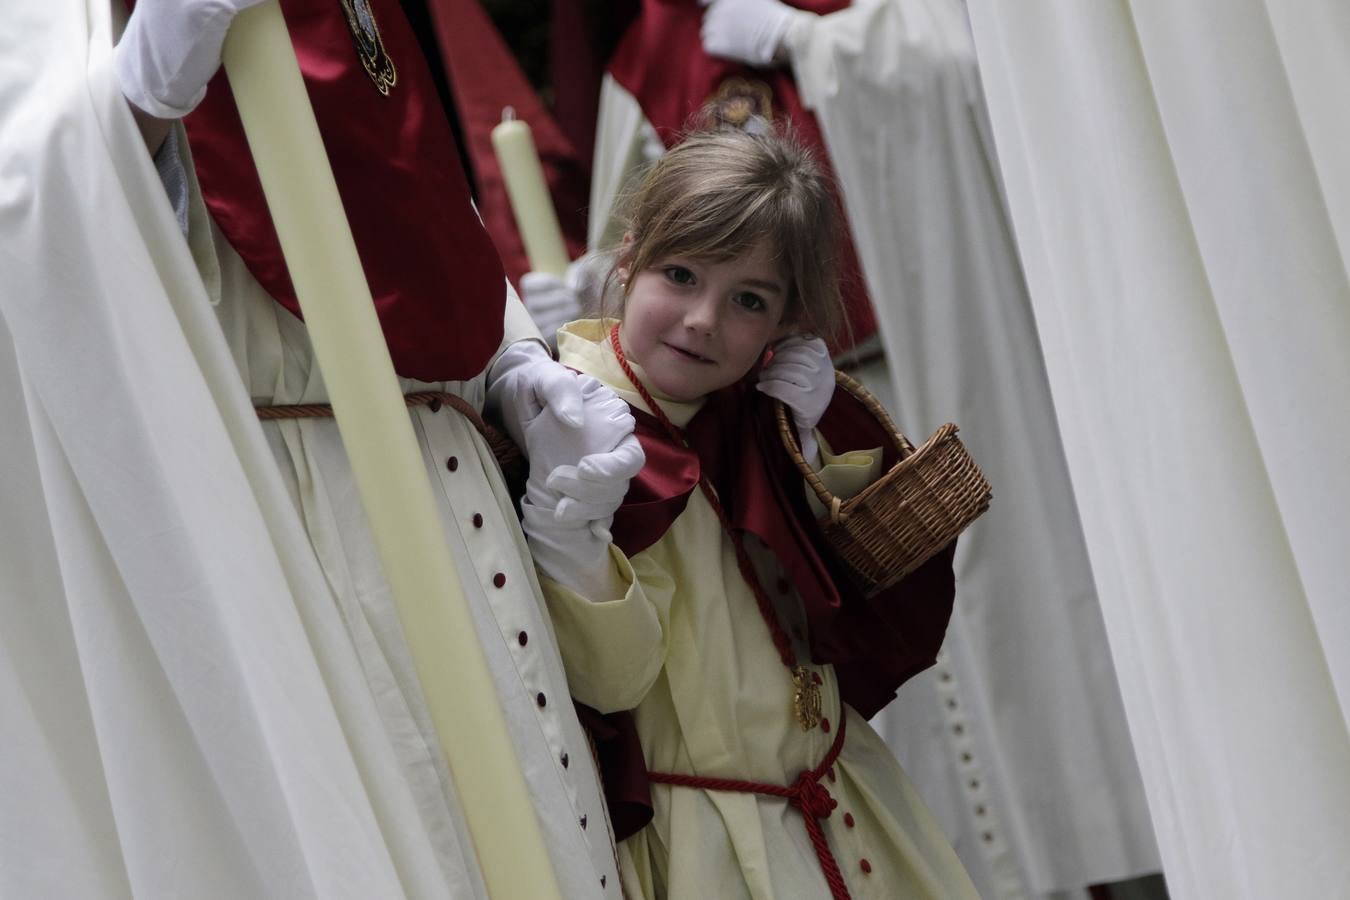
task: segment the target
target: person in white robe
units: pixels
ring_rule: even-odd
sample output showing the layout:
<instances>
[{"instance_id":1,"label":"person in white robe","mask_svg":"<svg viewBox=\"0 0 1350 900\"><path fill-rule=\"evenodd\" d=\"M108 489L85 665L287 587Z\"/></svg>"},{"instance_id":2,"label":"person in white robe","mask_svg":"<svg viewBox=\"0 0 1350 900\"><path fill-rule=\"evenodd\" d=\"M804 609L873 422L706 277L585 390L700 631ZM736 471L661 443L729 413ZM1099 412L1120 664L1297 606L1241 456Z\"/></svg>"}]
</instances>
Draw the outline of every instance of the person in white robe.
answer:
<instances>
[{"instance_id":1,"label":"person in white robe","mask_svg":"<svg viewBox=\"0 0 1350 900\"><path fill-rule=\"evenodd\" d=\"M0 34L0 312L0 688L0 897L484 898L487 892L332 419L259 423L254 406L326 401L304 326L263 292L205 212L179 126L153 163L112 68L121 4L100 0L22 0ZM554 637L511 504L488 445L459 413L422 407L411 413L448 541L564 897L619 896L614 854L592 755L572 708ZM497 366L516 340L543 347L513 293ZM403 386L450 391L481 409L489 381L486 373L464 382Z\"/></svg>"}]
</instances>

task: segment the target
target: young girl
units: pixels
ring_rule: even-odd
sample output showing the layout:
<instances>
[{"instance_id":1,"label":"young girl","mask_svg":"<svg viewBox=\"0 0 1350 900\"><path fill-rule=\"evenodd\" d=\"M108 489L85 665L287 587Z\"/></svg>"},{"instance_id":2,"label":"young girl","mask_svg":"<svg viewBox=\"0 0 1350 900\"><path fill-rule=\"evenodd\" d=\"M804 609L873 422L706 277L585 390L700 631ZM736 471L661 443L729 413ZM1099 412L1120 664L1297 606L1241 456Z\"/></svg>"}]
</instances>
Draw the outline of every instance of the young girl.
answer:
<instances>
[{"instance_id":1,"label":"young girl","mask_svg":"<svg viewBox=\"0 0 1350 900\"><path fill-rule=\"evenodd\" d=\"M852 398L834 390L834 373L824 341L840 317L831 262L836 213L828 185L806 153L781 137L721 131L694 134L656 164L629 202L625 239L613 273L623 295L622 320L583 320L559 331L561 361L613 389L618 399L588 407L585 431L603 448L634 419L647 464L630 485L586 461L586 441L562 441L545 421L525 435L532 468L522 512L576 699L604 713L632 710L653 808L650 823L619 845L623 886L629 898L939 898L977 896L956 856L885 745L864 720L888 702L902 681L934 662L954 596L949 551L930 561L893 589L868 600L852 588L821 540L804 484L774 429L772 397L789 408L806 455L833 493L848 497L879 476L885 439Z\"/></svg>"}]
</instances>

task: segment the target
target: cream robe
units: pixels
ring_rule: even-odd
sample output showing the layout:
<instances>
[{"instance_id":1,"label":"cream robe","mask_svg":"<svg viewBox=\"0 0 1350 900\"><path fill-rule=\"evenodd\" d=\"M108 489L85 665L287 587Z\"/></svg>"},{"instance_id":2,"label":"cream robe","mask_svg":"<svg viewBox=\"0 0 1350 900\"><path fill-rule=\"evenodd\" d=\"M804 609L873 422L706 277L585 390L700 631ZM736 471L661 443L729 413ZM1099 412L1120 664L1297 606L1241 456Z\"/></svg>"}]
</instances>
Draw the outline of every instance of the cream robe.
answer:
<instances>
[{"instance_id":1,"label":"cream robe","mask_svg":"<svg viewBox=\"0 0 1350 900\"><path fill-rule=\"evenodd\" d=\"M614 852L589 746L575 715L553 633L512 503L489 447L466 418L447 407L436 413L422 406L411 413L450 545L513 739L565 897L616 896ZM474 873L473 856L451 854L446 836L459 831L458 845L469 847L454 792L368 527L334 419L263 422L263 430L340 611L424 826L454 867ZM217 254L221 296L234 298L217 306L217 315L256 406L326 402L326 395L303 324L271 299L213 224L189 233L194 254ZM486 382L482 374L468 381L427 383L402 378L403 391L445 390L463 397L481 412ZM503 346L538 334L509 283ZM206 211L195 207L190 218L197 224Z\"/></svg>"},{"instance_id":2,"label":"cream robe","mask_svg":"<svg viewBox=\"0 0 1350 900\"><path fill-rule=\"evenodd\" d=\"M0 34L0 365L0 693L0 895L11 897L479 898L486 896L332 421L259 425L250 401L323 400L302 326L267 298L210 226L194 190L189 249L109 69L114 26L107 0L21 0ZM413 414L449 539L565 897L618 897L617 875L589 750L572 711L559 657L517 526L487 448L458 415L444 409ZM531 332L514 298L507 334ZM446 387L480 403L480 378Z\"/></svg>"},{"instance_id":3,"label":"cream robe","mask_svg":"<svg viewBox=\"0 0 1350 900\"><path fill-rule=\"evenodd\" d=\"M633 707L648 767L657 771L743 779L787 785L826 756L841 718L847 720L846 739L832 779L823 782L840 805L822 824L854 898L972 898L977 896L956 856L884 743L859 715L840 704L832 666L810 666L823 679L823 724L805 733L791 714L792 683L736 563L733 547L701 492L694 490L685 509L658 542L629 559L613 549L628 592L621 598L595 603L545 578L545 589L577 699L606 712ZM800 814L782 798L653 784L654 822L620 846L624 884L630 898L827 898L829 892ZM562 361L601 379L636 407L645 408L606 342L607 324L591 320L565 326L558 334ZM878 452L824 456L826 485L847 495L864 487L880 468ZM773 592L786 631L805 628L799 601L761 543L749 548L763 583ZM676 425L686 424L700 405L663 401L662 408ZM799 638L795 651L799 660L809 660L809 651Z\"/></svg>"}]
</instances>

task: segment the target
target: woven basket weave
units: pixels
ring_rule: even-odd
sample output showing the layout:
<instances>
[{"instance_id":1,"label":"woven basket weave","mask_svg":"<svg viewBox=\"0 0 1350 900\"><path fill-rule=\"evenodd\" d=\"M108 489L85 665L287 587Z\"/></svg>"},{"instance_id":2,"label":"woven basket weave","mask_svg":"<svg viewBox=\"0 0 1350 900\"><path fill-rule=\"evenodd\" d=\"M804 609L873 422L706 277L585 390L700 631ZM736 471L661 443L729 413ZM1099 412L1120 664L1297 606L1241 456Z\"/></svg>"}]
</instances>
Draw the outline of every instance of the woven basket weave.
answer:
<instances>
[{"instance_id":1,"label":"woven basket weave","mask_svg":"<svg viewBox=\"0 0 1350 900\"><path fill-rule=\"evenodd\" d=\"M796 431L782 403L775 404L779 430L786 449L828 513L819 520L826 541L854 574L867 597L892 586L946 546L988 508L992 494L990 485L957 436L957 425L945 424L917 449L901 434L883 407L861 384L843 372L836 371L836 383L859 400L890 435L901 458L888 472L855 496L844 501L830 493L800 453Z\"/></svg>"}]
</instances>

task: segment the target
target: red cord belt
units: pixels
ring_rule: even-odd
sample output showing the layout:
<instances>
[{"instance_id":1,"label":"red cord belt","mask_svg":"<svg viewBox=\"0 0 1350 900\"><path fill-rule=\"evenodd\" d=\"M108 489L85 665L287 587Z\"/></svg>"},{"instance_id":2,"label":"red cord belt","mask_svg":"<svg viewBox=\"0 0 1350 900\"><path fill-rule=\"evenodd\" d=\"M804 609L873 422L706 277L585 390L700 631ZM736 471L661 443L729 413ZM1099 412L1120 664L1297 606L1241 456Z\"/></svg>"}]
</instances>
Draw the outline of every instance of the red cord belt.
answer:
<instances>
[{"instance_id":1,"label":"red cord belt","mask_svg":"<svg viewBox=\"0 0 1350 900\"><path fill-rule=\"evenodd\" d=\"M785 798L803 814L805 826L831 893L832 900L850 900L850 895L838 865L829 847L820 822L830 816L838 804L820 780L834 764L842 749L845 733L845 722L841 715L835 739L825 757L817 767L802 772L791 786L787 786L732 779L712 778L670 773L648 772L649 780L656 783L721 791L760 794Z\"/></svg>"}]
</instances>

